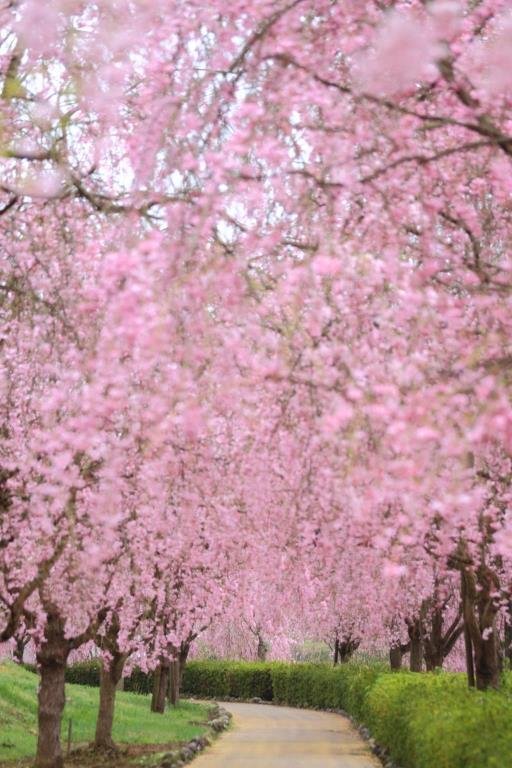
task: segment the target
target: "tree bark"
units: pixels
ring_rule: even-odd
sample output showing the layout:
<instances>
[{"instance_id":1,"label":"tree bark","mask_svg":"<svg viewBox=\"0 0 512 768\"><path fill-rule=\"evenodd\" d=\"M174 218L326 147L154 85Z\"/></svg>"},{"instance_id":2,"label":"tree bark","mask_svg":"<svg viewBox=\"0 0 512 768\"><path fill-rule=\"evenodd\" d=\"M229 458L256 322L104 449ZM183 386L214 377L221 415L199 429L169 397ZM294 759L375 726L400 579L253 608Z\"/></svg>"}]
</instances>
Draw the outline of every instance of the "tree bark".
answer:
<instances>
[{"instance_id":1,"label":"tree bark","mask_svg":"<svg viewBox=\"0 0 512 768\"><path fill-rule=\"evenodd\" d=\"M257 638L258 636L257 657L259 661L265 661L268 651L268 647L260 633L258 633Z\"/></svg>"},{"instance_id":2,"label":"tree bark","mask_svg":"<svg viewBox=\"0 0 512 768\"><path fill-rule=\"evenodd\" d=\"M468 683L468 687L475 687L475 676L473 656L473 649L470 634L466 625L465 624L464 631L465 652L466 660L466 668Z\"/></svg>"},{"instance_id":3,"label":"tree bark","mask_svg":"<svg viewBox=\"0 0 512 768\"><path fill-rule=\"evenodd\" d=\"M508 662L508 666L510 670L512 667L512 601L508 601L508 611L505 619L504 638L504 655Z\"/></svg>"},{"instance_id":4,"label":"tree bark","mask_svg":"<svg viewBox=\"0 0 512 768\"><path fill-rule=\"evenodd\" d=\"M403 656L401 648L399 645L391 646L389 653L390 667L393 670L398 670L402 668L402 660Z\"/></svg>"},{"instance_id":5,"label":"tree bark","mask_svg":"<svg viewBox=\"0 0 512 768\"><path fill-rule=\"evenodd\" d=\"M408 622L409 635L410 639L410 670L416 672L422 672L423 656L424 652L421 621L417 618L412 621Z\"/></svg>"},{"instance_id":6,"label":"tree bark","mask_svg":"<svg viewBox=\"0 0 512 768\"><path fill-rule=\"evenodd\" d=\"M168 662L161 662L155 671L151 707L151 711L162 714L165 712L165 704L169 682L169 674L170 668Z\"/></svg>"},{"instance_id":7,"label":"tree bark","mask_svg":"<svg viewBox=\"0 0 512 768\"><path fill-rule=\"evenodd\" d=\"M463 612L463 631L465 650L467 679L469 688L474 688L476 684L475 678L473 647L470 630L469 628L471 620L472 607L468 598L467 592L466 579L463 571L461 571L461 600Z\"/></svg>"},{"instance_id":8,"label":"tree bark","mask_svg":"<svg viewBox=\"0 0 512 768\"><path fill-rule=\"evenodd\" d=\"M433 671L437 668L441 668L444 660L443 647L443 609L436 605L432 610L430 618L430 623L429 632L425 632L424 643L424 654L426 670Z\"/></svg>"},{"instance_id":9,"label":"tree bark","mask_svg":"<svg viewBox=\"0 0 512 768\"><path fill-rule=\"evenodd\" d=\"M339 640L337 636L335 639L334 651L333 662L333 666L337 666L339 659Z\"/></svg>"},{"instance_id":10,"label":"tree bark","mask_svg":"<svg viewBox=\"0 0 512 768\"><path fill-rule=\"evenodd\" d=\"M112 738L112 734L114 718L116 692L122 677L123 669L127 658L127 654L115 653L107 666L102 665L100 672L100 700L96 726L94 746L98 749L114 749L115 745Z\"/></svg>"},{"instance_id":11,"label":"tree bark","mask_svg":"<svg viewBox=\"0 0 512 768\"><path fill-rule=\"evenodd\" d=\"M495 597L499 589L499 583L496 575L486 564L481 564L476 571L470 566L461 569L461 594L463 602L463 614L465 629L466 652L468 675L468 683L471 687L473 683L480 690L499 687L500 677L496 617L498 608Z\"/></svg>"},{"instance_id":12,"label":"tree bark","mask_svg":"<svg viewBox=\"0 0 512 768\"><path fill-rule=\"evenodd\" d=\"M492 635L483 640L481 647L475 654L475 672L476 686L478 690L486 690L489 688L499 688L500 678L498 651L495 633L494 629Z\"/></svg>"},{"instance_id":13,"label":"tree bark","mask_svg":"<svg viewBox=\"0 0 512 768\"><path fill-rule=\"evenodd\" d=\"M24 653L26 647L30 641L30 637L26 634L22 634L15 637L15 647L13 653L13 657L17 664L23 664L24 658Z\"/></svg>"},{"instance_id":14,"label":"tree bark","mask_svg":"<svg viewBox=\"0 0 512 768\"><path fill-rule=\"evenodd\" d=\"M161 666L160 668L160 664L154 671L153 676L153 685L151 705L151 711L157 712L157 701L160 688Z\"/></svg>"},{"instance_id":15,"label":"tree bark","mask_svg":"<svg viewBox=\"0 0 512 768\"><path fill-rule=\"evenodd\" d=\"M176 706L179 702L180 678L180 662L178 658L170 663L169 678L168 685L169 683L169 702L172 706Z\"/></svg>"},{"instance_id":16,"label":"tree bark","mask_svg":"<svg viewBox=\"0 0 512 768\"><path fill-rule=\"evenodd\" d=\"M358 648L361 642L359 638L353 638L350 634L341 640L338 645L339 657L339 663L347 663L352 657L355 652Z\"/></svg>"},{"instance_id":17,"label":"tree bark","mask_svg":"<svg viewBox=\"0 0 512 768\"><path fill-rule=\"evenodd\" d=\"M183 678L183 674L188 657L190 649L190 642L183 642L180 647L179 658L179 691L182 687Z\"/></svg>"},{"instance_id":18,"label":"tree bark","mask_svg":"<svg viewBox=\"0 0 512 768\"><path fill-rule=\"evenodd\" d=\"M444 656L440 650L436 649L432 652L430 652L425 649L425 653L424 654L426 671L431 672L435 671L437 669L442 669L444 660Z\"/></svg>"},{"instance_id":19,"label":"tree bark","mask_svg":"<svg viewBox=\"0 0 512 768\"><path fill-rule=\"evenodd\" d=\"M64 636L64 622L56 615L48 614L45 632L45 641L38 652L36 657L40 673L40 682L38 694L38 738L35 762L36 768L62 768L63 762L60 739L61 723L65 702L65 672L67 660L71 649L69 641Z\"/></svg>"},{"instance_id":20,"label":"tree bark","mask_svg":"<svg viewBox=\"0 0 512 768\"><path fill-rule=\"evenodd\" d=\"M463 630L463 625L461 621L463 611L459 611L449 627L445 629L444 624L445 605L437 605L430 611L428 611L429 618L425 620L425 624L430 625L423 631L424 653L425 663L427 671L431 671L442 668L445 659L448 655L461 635Z\"/></svg>"}]
</instances>

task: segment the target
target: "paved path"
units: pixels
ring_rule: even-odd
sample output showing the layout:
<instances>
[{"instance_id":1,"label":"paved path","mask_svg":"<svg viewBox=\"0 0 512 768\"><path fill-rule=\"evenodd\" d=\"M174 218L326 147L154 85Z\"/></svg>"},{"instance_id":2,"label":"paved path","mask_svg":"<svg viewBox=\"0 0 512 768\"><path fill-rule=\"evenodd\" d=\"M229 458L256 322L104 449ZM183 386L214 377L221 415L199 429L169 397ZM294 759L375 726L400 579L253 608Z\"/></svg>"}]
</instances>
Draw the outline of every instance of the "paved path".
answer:
<instances>
[{"instance_id":1,"label":"paved path","mask_svg":"<svg viewBox=\"0 0 512 768\"><path fill-rule=\"evenodd\" d=\"M233 714L232 728L217 740L193 762L194 768L377 768L382 765L371 753L368 747L347 719L335 714L268 705L231 703L221 705Z\"/></svg>"}]
</instances>

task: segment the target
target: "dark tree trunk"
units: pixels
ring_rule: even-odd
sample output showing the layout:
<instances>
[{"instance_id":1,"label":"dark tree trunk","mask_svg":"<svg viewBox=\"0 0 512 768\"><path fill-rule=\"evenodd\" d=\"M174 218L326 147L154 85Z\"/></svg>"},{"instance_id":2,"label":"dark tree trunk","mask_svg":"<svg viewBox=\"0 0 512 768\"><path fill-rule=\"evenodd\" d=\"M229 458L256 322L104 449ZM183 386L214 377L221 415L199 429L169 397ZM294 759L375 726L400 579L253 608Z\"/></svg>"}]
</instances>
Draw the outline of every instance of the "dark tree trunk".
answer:
<instances>
[{"instance_id":1,"label":"dark tree trunk","mask_svg":"<svg viewBox=\"0 0 512 768\"><path fill-rule=\"evenodd\" d=\"M160 688L157 699L157 712L164 713L165 710L166 696L169 683L170 671L170 665L167 663L162 664L160 680Z\"/></svg>"},{"instance_id":2,"label":"dark tree trunk","mask_svg":"<svg viewBox=\"0 0 512 768\"><path fill-rule=\"evenodd\" d=\"M504 658L508 660L508 669L512 668L512 601L509 601L507 607L508 611L505 619L504 634L504 643L503 652Z\"/></svg>"},{"instance_id":3,"label":"dark tree trunk","mask_svg":"<svg viewBox=\"0 0 512 768\"><path fill-rule=\"evenodd\" d=\"M169 674L170 668L168 662L161 662L155 671L151 707L151 711L162 714L165 712L165 704L169 683Z\"/></svg>"},{"instance_id":4,"label":"dark tree trunk","mask_svg":"<svg viewBox=\"0 0 512 768\"><path fill-rule=\"evenodd\" d=\"M441 649L436 648L428 652L426 648L424 654L426 670L429 672L435 671L437 669L441 669L443 665L444 660L444 656Z\"/></svg>"},{"instance_id":5,"label":"dark tree trunk","mask_svg":"<svg viewBox=\"0 0 512 768\"><path fill-rule=\"evenodd\" d=\"M45 641L38 652L36 657L40 673L40 682L38 694L38 738L35 762L36 768L62 768L63 762L60 739L61 723L65 702L65 672L67 660L71 649L71 643L65 638L64 629L64 622L56 615L48 614L45 632Z\"/></svg>"},{"instance_id":6,"label":"dark tree trunk","mask_svg":"<svg viewBox=\"0 0 512 768\"><path fill-rule=\"evenodd\" d=\"M153 685L151 705L151 711L156 712L157 710L157 701L159 693L160 687L161 668L160 665L154 670L153 677Z\"/></svg>"},{"instance_id":7,"label":"dark tree trunk","mask_svg":"<svg viewBox=\"0 0 512 768\"><path fill-rule=\"evenodd\" d=\"M462 568L461 573L461 594L463 602L468 680L470 686L475 685L480 690L499 687L500 678L498 644L496 620L498 609L494 595L498 592L499 586L496 574L487 566L483 564L475 571L470 567Z\"/></svg>"},{"instance_id":8,"label":"dark tree trunk","mask_svg":"<svg viewBox=\"0 0 512 768\"><path fill-rule=\"evenodd\" d=\"M474 688L476 684L475 677L474 662L473 647L470 630L471 615L473 609L467 595L466 579L461 571L461 599L463 614L463 632L465 649L466 665L466 669L468 684L469 688Z\"/></svg>"},{"instance_id":9,"label":"dark tree trunk","mask_svg":"<svg viewBox=\"0 0 512 768\"><path fill-rule=\"evenodd\" d=\"M183 674L188 657L190 649L190 642L183 642L181 645L179 655L179 691L182 687L183 678Z\"/></svg>"},{"instance_id":10,"label":"dark tree trunk","mask_svg":"<svg viewBox=\"0 0 512 768\"><path fill-rule=\"evenodd\" d=\"M444 660L443 645L443 609L437 606L432 609L430 620L430 632L425 632L424 641L424 653L425 663L427 671L432 671L437 668L441 668Z\"/></svg>"},{"instance_id":11,"label":"dark tree trunk","mask_svg":"<svg viewBox=\"0 0 512 768\"><path fill-rule=\"evenodd\" d=\"M475 687L476 684L475 679L475 674L473 656L473 650L470 633L465 625L464 630L465 651L466 661L466 668L468 683L468 687Z\"/></svg>"},{"instance_id":12,"label":"dark tree trunk","mask_svg":"<svg viewBox=\"0 0 512 768\"><path fill-rule=\"evenodd\" d=\"M65 703L65 664L55 663L40 664L40 673L41 677L38 695L38 738L36 760L36 768L61 768L63 764L60 739L61 722Z\"/></svg>"},{"instance_id":13,"label":"dark tree trunk","mask_svg":"<svg viewBox=\"0 0 512 768\"><path fill-rule=\"evenodd\" d=\"M416 672L422 672L423 656L424 651L423 646L423 637L421 621L420 619L415 619L408 622L408 627L410 642L410 670Z\"/></svg>"},{"instance_id":14,"label":"dark tree trunk","mask_svg":"<svg viewBox=\"0 0 512 768\"><path fill-rule=\"evenodd\" d=\"M475 658L475 676L476 688L479 690L486 690L489 688L499 688L500 680L499 662L497 648L494 639L490 638L482 643L481 648L475 650L474 654Z\"/></svg>"},{"instance_id":15,"label":"dark tree trunk","mask_svg":"<svg viewBox=\"0 0 512 768\"><path fill-rule=\"evenodd\" d=\"M100 672L100 700L96 726L94 747L98 749L114 749L115 747L112 736L114 717L116 692L122 679L123 669L127 659L127 654L114 653L108 665L102 665Z\"/></svg>"},{"instance_id":16,"label":"dark tree trunk","mask_svg":"<svg viewBox=\"0 0 512 768\"><path fill-rule=\"evenodd\" d=\"M333 660L333 665L335 666L339 663L345 663L349 661L359 646L361 641L359 638L353 638L350 634L339 639L339 635L335 637Z\"/></svg>"},{"instance_id":17,"label":"dark tree trunk","mask_svg":"<svg viewBox=\"0 0 512 768\"><path fill-rule=\"evenodd\" d=\"M169 702L172 706L176 706L179 702L180 676L180 662L178 658L170 663L169 678L168 685L169 683Z\"/></svg>"},{"instance_id":18,"label":"dark tree trunk","mask_svg":"<svg viewBox=\"0 0 512 768\"><path fill-rule=\"evenodd\" d=\"M176 659L170 664L168 686L168 697L169 703L173 706L177 706L180 699L180 692L182 687L183 673L187 661L191 643L187 641L183 641L180 646Z\"/></svg>"},{"instance_id":19,"label":"dark tree trunk","mask_svg":"<svg viewBox=\"0 0 512 768\"><path fill-rule=\"evenodd\" d=\"M268 647L260 633L258 634L257 657L259 661L265 661L268 651Z\"/></svg>"},{"instance_id":20,"label":"dark tree trunk","mask_svg":"<svg viewBox=\"0 0 512 768\"><path fill-rule=\"evenodd\" d=\"M442 668L444 660L443 654L437 649L433 652L435 653L430 653L425 650L424 654L426 671L431 672Z\"/></svg>"},{"instance_id":21,"label":"dark tree trunk","mask_svg":"<svg viewBox=\"0 0 512 768\"><path fill-rule=\"evenodd\" d=\"M15 638L15 647L13 653L13 657L17 664L23 664L24 659L24 655L25 649L30 641L30 637L26 634L22 634Z\"/></svg>"},{"instance_id":22,"label":"dark tree trunk","mask_svg":"<svg viewBox=\"0 0 512 768\"><path fill-rule=\"evenodd\" d=\"M65 630L65 622L55 605L40 591L41 600L46 612L46 620L43 643L37 652L36 659L41 677L38 694L38 737L35 761L35 768L62 768L63 764L60 736L62 716L65 704L65 669L70 652L94 637L106 615L106 609L102 608L90 623L86 631L72 638L66 637Z\"/></svg>"},{"instance_id":23,"label":"dark tree trunk","mask_svg":"<svg viewBox=\"0 0 512 768\"><path fill-rule=\"evenodd\" d=\"M433 671L442 667L445 659L451 651L462 633L463 629L463 625L461 619L462 615L462 611L460 610L450 626L445 630L444 625L444 620L445 606L436 605L430 613L429 620L425 619L425 624L429 624L428 630L424 629L423 635L424 647L424 656L427 671Z\"/></svg>"},{"instance_id":24,"label":"dark tree trunk","mask_svg":"<svg viewBox=\"0 0 512 768\"><path fill-rule=\"evenodd\" d=\"M500 678L498 646L495 627L492 634L483 640L480 647L475 649L475 678L477 690L486 690L489 688L499 688Z\"/></svg>"},{"instance_id":25,"label":"dark tree trunk","mask_svg":"<svg viewBox=\"0 0 512 768\"><path fill-rule=\"evenodd\" d=\"M389 653L390 666L392 670L398 670L402 668L402 662L403 656L402 651L400 645L391 646Z\"/></svg>"},{"instance_id":26,"label":"dark tree trunk","mask_svg":"<svg viewBox=\"0 0 512 768\"><path fill-rule=\"evenodd\" d=\"M358 648L361 642L359 638L354 638L349 635L341 640L339 643L339 663L347 663L351 658L355 652Z\"/></svg>"},{"instance_id":27,"label":"dark tree trunk","mask_svg":"<svg viewBox=\"0 0 512 768\"><path fill-rule=\"evenodd\" d=\"M339 659L339 640L337 636L335 639L334 650L333 660L333 664L335 667L338 663Z\"/></svg>"}]
</instances>

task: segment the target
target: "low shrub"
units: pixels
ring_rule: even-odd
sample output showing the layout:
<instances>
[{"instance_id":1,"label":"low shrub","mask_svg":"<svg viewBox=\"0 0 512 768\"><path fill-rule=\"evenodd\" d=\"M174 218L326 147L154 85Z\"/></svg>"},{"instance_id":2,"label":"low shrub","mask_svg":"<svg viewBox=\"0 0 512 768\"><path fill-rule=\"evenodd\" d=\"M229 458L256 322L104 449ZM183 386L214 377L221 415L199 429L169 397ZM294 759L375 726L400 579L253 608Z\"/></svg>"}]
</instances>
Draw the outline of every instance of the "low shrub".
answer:
<instances>
[{"instance_id":1,"label":"low shrub","mask_svg":"<svg viewBox=\"0 0 512 768\"><path fill-rule=\"evenodd\" d=\"M266 701L271 701L273 697L271 670L274 665L261 662L231 662L206 660L208 661L191 661L187 663L183 676L183 693L191 695L218 698L233 698L248 699L256 697Z\"/></svg>"},{"instance_id":2,"label":"low shrub","mask_svg":"<svg viewBox=\"0 0 512 768\"><path fill-rule=\"evenodd\" d=\"M375 682L366 700L365 720L377 741L386 747L395 761L407 768L500 768L511 764L512 746L512 700L507 692L488 691L484 693L468 689L463 675L445 674L415 674L403 672L397 675L381 675Z\"/></svg>"},{"instance_id":3,"label":"low shrub","mask_svg":"<svg viewBox=\"0 0 512 768\"><path fill-rule=\"evenodd\" d=\"M229 697L229 688L228 671L230 662L206 660L207 661L192 661L188 662L184 669L182 685L184 693L200 697L224 698Z\"/></svg>"},{"instance_id":4,"label":"low shrub","mask_svg":"<svg viewBox=\"0 0 512 768\"><path fill-rule=\"evenodd\" d=\"M342 708L346 710L353 717L360 722L364 722L365 718L365 707L367 698L373 687L377 679L383 674L387 676L393 674L386 665L379 663L368 664L350 663L340 667L341 675L341 684L343 688L342 698L343 704Z\"/></svg>"},{"instance_id":5,"label":"low shrub","mask_svg":"<svg viewBox=\"0 0 512 768\"><path fill-rule=\"evenodd\" d=\"M277 664L273 667L271 675L273 698L274 701L279 704L285 704L289 703L289 683L292 666L291 664Z\"/></svg>"},{"instance_id":6,"label":"low shrub","mask_svg":"<svg viewBox=\"0 0 512 768\"><path fill-rule=\"evenodd\" d=\"M299 664L286 666L282 665L273 673L273 682L276 701L292 706L318 708L342 708L341 698L342 686L340 686L340 668L334 669L326 665L316 664Z\"/></svg>"},{"instance_id":7,"label":"low shrub","mask_svg":"<svg viewBox=\"0 0 512 768\"><path fill-rule=\"evenodd\" d=\"M271 665L259 662L261 663L238 663L230 666L227 671L228 684L230 697L238 698L242 699L259 698L265 701L272 701L273 695L271 669Z\"/></svg>"},{"instance_id":8,"label":"low shrub","mask_svg":"<svg viewBox=\"0 0 512 768\"><path fill-rule=\"evenodd\" d=\"M66 668L66 682L72 684L76 684L94 687L98 687L100 683L100 670L101 664L100 659L97 658L86 661L74 663Z\"/></svg>"},{"instance_id":9,"label":"low shrub","mask_svg":"<svg viewBox=\"0 0 512 768\"><path fill-rule=\"evenodd\" d=\"M144 671L139 668L134 668L129 675L124 678L123 689L127 691L145 695L152 693L153 687L153 673Z\"/></svg>"},{"instance_id":10,"label":"low shrub","mask_svg":"<svg viewBox=\"0 0 512 768\"><path fill-rule=\"evenodd\" d=\"M66 672L66 683L82 685L93 687L98 687L100 683L100 675L101 661L98 657L91 660L75 663L67 667ZM136 667L129 675L125 677L123 683L123 690L141 694L147 694L152 692L153 678L152 673L144 672Z\"/></svg>"}]
</instances>

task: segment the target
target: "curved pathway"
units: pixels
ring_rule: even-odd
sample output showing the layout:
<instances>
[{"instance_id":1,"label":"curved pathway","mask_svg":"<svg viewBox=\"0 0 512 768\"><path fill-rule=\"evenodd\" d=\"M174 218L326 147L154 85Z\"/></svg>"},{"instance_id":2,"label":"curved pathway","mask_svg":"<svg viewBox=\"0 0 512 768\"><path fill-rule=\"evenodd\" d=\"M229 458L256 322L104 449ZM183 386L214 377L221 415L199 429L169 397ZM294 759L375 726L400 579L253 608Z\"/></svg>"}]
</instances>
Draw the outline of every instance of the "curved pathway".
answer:
<instances>
[{"instance_id":1,"label":"curved pathway","mask_svg":"<svg viewBox=\"0 0 512 768\"><path fill-rule=\"evenodd\" d=\"M232 728L227 732L193 762L194 768L378 768L383 766L371 753L368 747L347 719L337 714L268 705L237 703L221 704L233 714Z\"/></svg>"}]
</instances>

